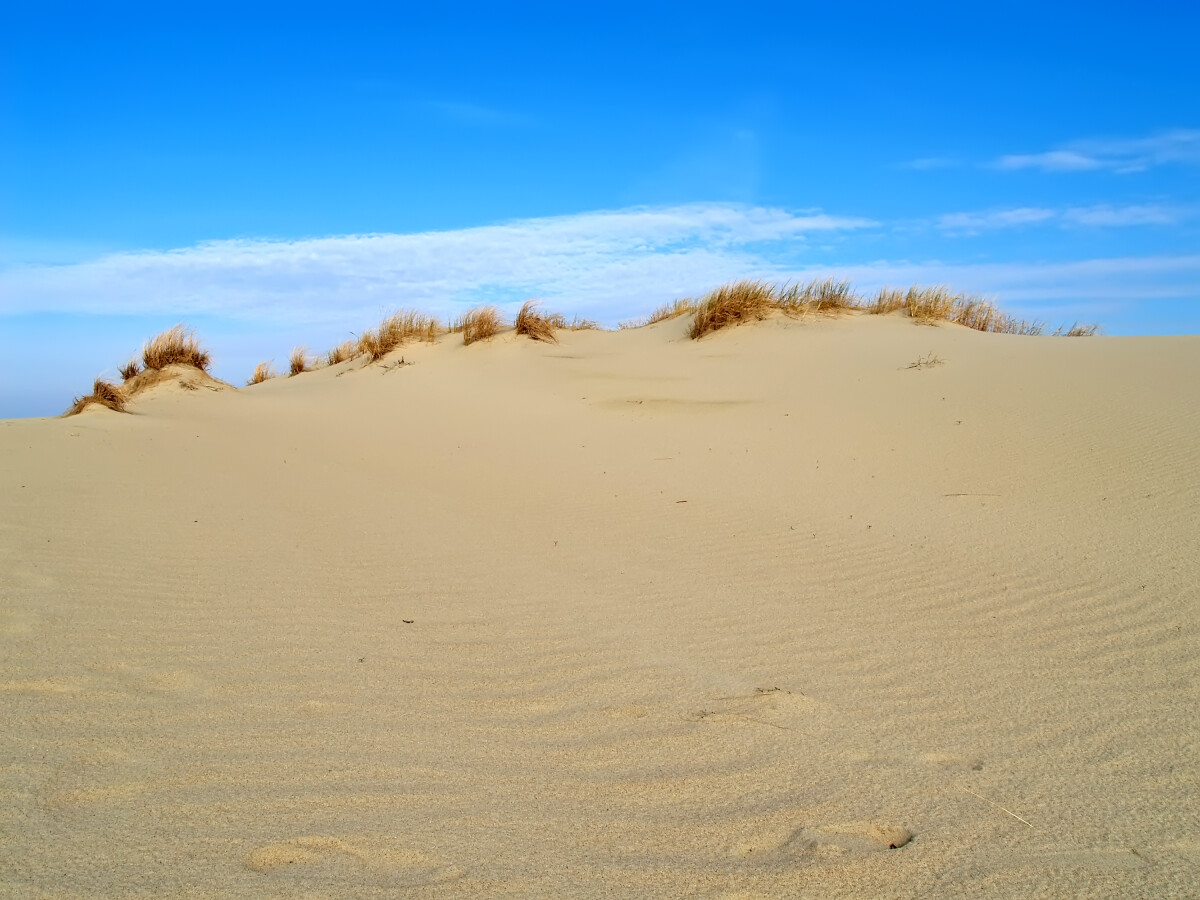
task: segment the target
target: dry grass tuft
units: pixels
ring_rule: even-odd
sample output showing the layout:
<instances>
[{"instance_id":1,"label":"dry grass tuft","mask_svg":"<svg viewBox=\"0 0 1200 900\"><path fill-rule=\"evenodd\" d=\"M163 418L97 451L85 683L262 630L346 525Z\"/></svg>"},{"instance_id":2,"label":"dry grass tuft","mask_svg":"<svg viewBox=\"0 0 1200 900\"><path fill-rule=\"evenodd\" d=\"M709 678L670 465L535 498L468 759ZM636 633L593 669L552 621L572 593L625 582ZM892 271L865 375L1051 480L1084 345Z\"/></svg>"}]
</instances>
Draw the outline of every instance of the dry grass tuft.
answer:
<instances>
[{"instance_id":1,"label":"dry grass tuft","mask_svg":"<svg viewBox=\"0 0 1200 900\"><path fill-rule=\"evenodd\" d=\"M810 312L832 313L859 307L859 300L848 281L828 278L814 280L804 284L790 284L774 290L774 306L789 315L801 315Z\"/></svg>"},{"instance_id":2,"label":"dry grass tuft","mask_svg":"<svg viewBox=\"0 0 1200 900\"><path fill-rule=\"evenodd\" d=\"M1093 324L1083 324L1076 322L1070 328L1065 330L1062 326L1054 332L1055 336L1076 337L1087 337L1097 335L1100 331L1099 325Z\"/></svg>"},{"instance_id":3,"label":"dry grass tuft","mask_svg":"<svg viewBox=\"0 0 1200 900\"><path fill-rule=\"evenodd\" d=\"M121 376L123 381L127 382L138 375L141 371L141 362L136 357L131 359L125 364L120 367L118 371Z\"/></svg>"},{"instance_id":4,"label":"dry grass tuft","mask_svg":"<svg viewBox=\"0 0 1200 900\"><path fill-rule=\"evenodd\" d=\"M924 288L914 286L906 292L904 308L909 316L919 322L926 324L949 319L958 298L942 285Z\"/></svg>"},{"instance_id":5,"label":"dry grass tuft","mask_svg":"<svg viewBox=\"0 0 1200 900\"><path fill-rule=\"evenodd\" d=\"M275 377L275 372L273 371L271 361L265 361L259 363L255 368L250 379L246 382L247 386L258 384Z\"/></svg>"},{"instance_id":6,"label":"dry grass tuft","mask_svg":"<svg viewBox=\"0 0 1200 900\"><path fill-rule=\"evenodd\" d=\"M142 360L146 369L159 370L173 364L188 365L206 372L211 361L210 354L202 348L191 330L180 324L159 334L146 342L143 349Z\"/></svg>"},{"instance_id":7,"label":"dry grass tuft","mask_svg":"<svg viewBox=\"0 0 1200 900\"><path fill-rule=\"evenodd\" d=\"M571 322L566 325L567 329L575 331L584 330L601 330L601 326L596 321L580 317L577 315L572 318Z\"/></svg>"},{"instance_id":8,"label":"dry grass tuft","mask_svg":"<svg viewBox=\"0 0 1200 900\"><path fill-rule=\"evenodd\" d=\"M331 366L336 365L353 358L356 352L356 346L354 341L345 341L328 351L325 358L326 365Z\"/></svg>"},{"instance_id":9,"label":"dry grass tuft","mask_svg":"<svg viewBox=\"0 0 1200 900\"><path fill-rule=\"evenodd\" d=\"M772 286L762 281L743 280L721 286L708 294L697 304L690 335L694 339L725 326L764 318L776 305L776 292Z\"/></svg>"},{"instance_id":10,"label":"dry grass tuft","mask_svg":"<svg viewBox=\"0 0 1200 900\"><path fill-rule=\"evenodd\" d=\"M900 289L882 288L876 296L866 307L868 313L878 315L888 314L905 307L906 292Z\"/></svg>"},{"instance_id":11,"label":"dry grass tuft","mask_svg":"<svg viewBox=\"0 0 1200 900\"><path fill-rule=\"evenodd\" d=\"M293 377L304 372L309 370L310 364L310 360L306 348L300 346L293 349L290 356L289 361L290 372L288 377Z\"/></svg>"},{"instance_id":12,"label":"dry grass tuft","mask_svg":"<svg viewBox=\"0 0 1200 900\"><path fill-rule=\"evenodd\" d=\"M501 322L498 310L495 306L481 306L468 310L454 323L452 330L463 334L464 345L469 345L477 341L488 339L497 334L501 326Z\"/></svg>"},{"instance_id":13,"label":"dry grass tuft","mask_svg":"<svg viewBox=\"0 0 1200 900\"><path fill-rule=\"evenodd\" d=\"M102 379L95 379L91 395L75 398L71 406L63 415L68 416L78 414L89 405L98 404L118 412L123 412L125 408L125 396L120 388Z\"/></svg>"},{"instance_id":14,"label":"dry grass tuft","mask_svg":"<svg viewBox=\"0 0 1200 900\"><path fill-rule=\"evenodd\" d=\"M681 298L659 307L649 314L643 324L648 325L669 320L694 312L697 304L690 298Z\"/></svg>"},{"instance_id":15,"label":"dry grass tuft","mask_svg":"<svg viewBox=\"0 0 1200 900\"><path fill-rule=\"evenodd\" d=\"M409 340L420 340L433 342L441 329L440 323L432 316L409 310L401 310L385 318L376 329L368 330L359 339L355 349L358 355L366 355L371 362L375 362Z\"/></svg>"},{"instance_id":16,"label":"dry grass tuft","mask_svg":"<svg viewBox=\"0 0 1200 900\"><path fill-rule=\"evenodd\" d=\"M539 301L533 300L527 300L523 305L514 322L516 335L527 335L536 341L557 342L554 330L568 327L565 317L560 314L543 314L537 311L536 307Z\"/></svg>"}]
</instances>

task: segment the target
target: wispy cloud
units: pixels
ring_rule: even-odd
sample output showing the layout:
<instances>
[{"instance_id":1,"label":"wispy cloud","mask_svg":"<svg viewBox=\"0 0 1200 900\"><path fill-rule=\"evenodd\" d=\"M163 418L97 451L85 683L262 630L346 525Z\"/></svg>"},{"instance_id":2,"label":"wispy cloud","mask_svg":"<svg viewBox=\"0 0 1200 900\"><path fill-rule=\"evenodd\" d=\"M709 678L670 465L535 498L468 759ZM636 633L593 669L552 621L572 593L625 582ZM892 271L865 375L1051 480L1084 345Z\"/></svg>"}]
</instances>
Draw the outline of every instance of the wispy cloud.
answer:
<instances>
[{"instance_id":1,"label":"wispy cloud","mask_svg":"<svg viewBox=\"0 0 1200 900\"><path fill-rule=\"evenodd\" d=\"M945 231L976 233L981 231L1040 224L1055 218L1056 214L1053 210L1039 207L1023 207L1010 209L972 212L959 212L942 215L938 219L938 226Z\"/></svg>"},{"instance_id":2,"label":"wispy cloud","mask_svg":"<svg viewBox=\"0 0 1200 900\"><path fill-rule=\"evenodd\" d=\"M1171 164L1200 165L1200 130L1177 129L1138 138L1097 138L1077 141L1042 152L1002 156L991 164L995 167L1009 171L1032 169L1047 172L1073 172L1103 170L1122 174L1140 172L1154 167Z\"/></svg>"},{"instance_id":3,"label":"wispy cloud","mask_svg":"<svg viewBox=\"0 0 1200 900\"><path fill-rule=\"evenodd\" d=\"M1071 207L1059 210L1042 207L1029 207L944 214L937 219L937 225L941 230L954 234L972 235L994 230L1042 225L1094 227L1121 227L1174 225L1195 217L1198 211L1192 207L1157 204L1137 204L1121 206L1101 204L1089 206Z\"/></svg>"},{"instance_id":4,"label":"wispy cloud","mask_svg":"<svg viewBox=\"0 0 1200 900\"><path fill-rule=\"evenodd\" d=\"M569 309L613 318L636 312L670 297L702 290L728 278L767 273L804 261L810 235L820 234L824 243L841 233L875 226L872 221L822 213L725 204L693 204L673 207L639 208L516 221L492 226L440 232L355 235L291 241L245 240L213 242L166 252L118 253L75 265L14 267L0 272L0 313L49 312L124 314L216 315L272 320L346 323L401 304L447 314L475 301L516 302L532 295L553 299Z\"/></svg>"}]
</instances>

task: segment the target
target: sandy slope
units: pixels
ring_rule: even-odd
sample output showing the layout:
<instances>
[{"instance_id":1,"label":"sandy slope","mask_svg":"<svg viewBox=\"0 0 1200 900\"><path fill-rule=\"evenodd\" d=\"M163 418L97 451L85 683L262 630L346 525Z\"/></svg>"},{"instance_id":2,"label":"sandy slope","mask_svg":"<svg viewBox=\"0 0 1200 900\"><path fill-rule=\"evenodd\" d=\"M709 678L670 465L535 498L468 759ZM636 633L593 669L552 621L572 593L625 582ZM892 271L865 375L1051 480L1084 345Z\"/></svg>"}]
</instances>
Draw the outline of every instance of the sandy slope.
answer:
<instances>
[{"instance_id":1,"label":"sandy slope","mask_svg":"<svg viewBox=\"0 0 1200 900\"><path fill-rule=\"evenodd\" d=\"M158 390L135 403L135 414L0 422L0 893L16 896L218 895L271 896L1193 896L1200 891L1200 599L1200 338L1029 339L855 315L841 320L764 322L687 342L682 321L621 333L564 333L558 346L505 336L483 345L407 345L404 368L342 366L237 392ZM943 365L905 368L931 352Z\"/></svg>"}]
</instances>

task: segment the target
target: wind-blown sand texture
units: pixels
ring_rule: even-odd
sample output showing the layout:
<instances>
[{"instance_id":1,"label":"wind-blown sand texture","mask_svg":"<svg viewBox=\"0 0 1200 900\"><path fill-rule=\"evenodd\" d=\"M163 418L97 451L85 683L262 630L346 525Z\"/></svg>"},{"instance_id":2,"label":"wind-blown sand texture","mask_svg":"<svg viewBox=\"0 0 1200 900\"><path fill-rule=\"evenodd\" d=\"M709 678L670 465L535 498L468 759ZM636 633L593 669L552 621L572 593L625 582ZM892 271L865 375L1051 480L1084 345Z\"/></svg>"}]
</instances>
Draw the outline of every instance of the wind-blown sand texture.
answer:
<instances>
[{"instance_id":1,"label":"wind-blown sand texture","mask_svg":"<svg viewBox=\"0 0 1200 900\"><path fill-rule=\"evenodd\" d=\"M118 413L92 406L75 418L0 422L0 893L9 896L241 896L1162 897L1200 894L1200 600L1200 337L1057 339L984 333L887 315L768 320L689 340L687 316L617 333L559 331L556 344L502 333L488 341L405 344L403 367L357 360L236 391L153 387Z\"/></svg>"}]
</instances>

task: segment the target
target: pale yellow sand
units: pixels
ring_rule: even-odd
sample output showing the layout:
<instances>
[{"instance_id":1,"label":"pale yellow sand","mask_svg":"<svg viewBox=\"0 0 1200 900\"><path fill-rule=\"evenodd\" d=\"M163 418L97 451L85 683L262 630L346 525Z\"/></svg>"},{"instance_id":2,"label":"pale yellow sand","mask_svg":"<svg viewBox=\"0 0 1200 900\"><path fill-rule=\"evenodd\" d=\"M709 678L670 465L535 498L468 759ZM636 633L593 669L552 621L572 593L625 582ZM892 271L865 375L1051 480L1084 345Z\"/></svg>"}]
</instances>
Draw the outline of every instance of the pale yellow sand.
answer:
<instances>
[{"instance_id":1,"label":"pale yellow sand","mask_svg":"<svg viewBox=\"0 0 1200 900\"><path fill-rule=\"evenodd\" d=\"M159 388L122 415L96 409L73 419L0 422L0 893L9 896L245 896L1162 897L1200 894L1200 338L1028 338L916 325L904 318L852 316L838 320L773 320L688 342L682 319L624 333L561 333L557 346L504 335L484 344L406 345L403 369L349 364L236 392ZM906 368L932 352L942 365Z\"/></svg>"}]
</instances>

